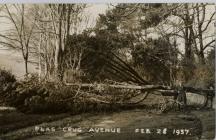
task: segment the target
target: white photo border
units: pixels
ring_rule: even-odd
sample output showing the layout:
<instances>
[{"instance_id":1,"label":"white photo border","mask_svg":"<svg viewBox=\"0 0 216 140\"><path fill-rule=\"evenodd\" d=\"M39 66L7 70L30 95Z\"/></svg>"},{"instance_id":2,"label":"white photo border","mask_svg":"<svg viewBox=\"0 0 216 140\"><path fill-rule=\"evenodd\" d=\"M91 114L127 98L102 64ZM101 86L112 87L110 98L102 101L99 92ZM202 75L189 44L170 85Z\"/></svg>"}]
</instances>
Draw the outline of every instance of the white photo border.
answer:
<instances>
[{"instance_id":1,"label":"white photo border","mask_svg":"<svg viewBox=\"0 0 216 140\"><path fill-rule=\"evenodd\" d=\"M34 4L39 3L37 4L42 3L212 3L216 4L215 0L0 0L0 3L36 3Z\"/></svg>"}]
</instances>

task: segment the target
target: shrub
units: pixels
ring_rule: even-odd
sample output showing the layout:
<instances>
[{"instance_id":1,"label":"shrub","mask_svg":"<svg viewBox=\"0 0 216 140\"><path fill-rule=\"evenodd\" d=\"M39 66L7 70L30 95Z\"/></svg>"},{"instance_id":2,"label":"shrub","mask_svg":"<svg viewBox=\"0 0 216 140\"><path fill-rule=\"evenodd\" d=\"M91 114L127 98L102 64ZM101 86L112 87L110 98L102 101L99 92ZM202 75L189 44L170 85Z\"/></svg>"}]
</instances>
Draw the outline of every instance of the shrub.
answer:
<instances>
[{"instance_id":1,"label":"shrub","mask_svg":"<svg viewBox=\"0 0 216 140\"><path fill-rule=\"evenodd\" d=\"M12 82L12 83L16 81L15 77L12 73L11 75L11 72L0 68L0 85L4 85L4 84Z\"/></svg>"},{"instance_id":2,"label":"shrub","mask_svg":"<svg viewBox=\"0 0 216 140\"><path fill-rule=\"evenodd\" d=\"M16 87L16 81L15 76L11 74L12 73L6 70L0 69L0 104L2 104L3 100L3 96L5 96L5 93L8 92L9 92Z\"/></svg>"},{"instance_id":3,"label":"shrub","mask_svg":"<svg viewBox=\"0 0 216 140\"><path fill-rule=\"evenodd\" d=\"M215 82L214 77L215 79L214 72L214 67L210 66L212 65L206 64L204 65L198 64L194 70L193 69L193 74L191 79L187 81L186 85L195 87L200 88L205 88L214 87L214 80Z\"/></svg>"}]
</instances>

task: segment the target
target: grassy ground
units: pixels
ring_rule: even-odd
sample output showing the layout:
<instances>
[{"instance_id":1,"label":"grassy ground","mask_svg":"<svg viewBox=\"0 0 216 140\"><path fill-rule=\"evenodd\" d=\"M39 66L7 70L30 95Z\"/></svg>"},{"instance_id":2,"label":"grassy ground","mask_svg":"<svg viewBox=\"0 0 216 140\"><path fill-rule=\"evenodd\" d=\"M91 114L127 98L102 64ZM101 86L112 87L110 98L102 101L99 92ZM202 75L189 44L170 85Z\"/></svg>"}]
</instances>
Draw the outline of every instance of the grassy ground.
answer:
<instances>
[{"instance_id":1,"label":"grassy ground","mask_svg":"<svg viewBox=\"0 0 216 140\"><path fill-rule=\"evenodd\" d=\"M110 139L123 140L131 139L138 140L154 140L158 139L167 140L167 139L174 140L194 140L200 138L203 140L212 140L215 135L215 126L214 128L215 120L215 110L202 110L192 111L189 113L176 112L172 112L164 114L160 114L154 111L149 111L138 109L133 110L112 113L98 114L84 114L72 116L63 114L59 115L28 115L17 112L1 112L0 119L1 132L2 136L0 137L4 140L24 139L33 140L45 140L50 139L55 140L59 139L63 140L70 139L76 140L77 139L106 140ZM120 127L122 130L121 134L99 133L90 134L85 132L79 133L64 132L60 130L52 133L46 133L46 134L34 132L35 125L46 127L57 127L61 128L65 126L80 127L84 128L93 127L109 127L113 128L116 127ZM170 133L167 135L149 135L134 133L134 128L149 128L153 129L160 128L167 128L170 130L184 128L191 128L191 135L181 137L174 135Z\"/></svg>"},{"instance_id":2,"label":"grassy ground","mask_svg":"<svg viewBox=\"0 0 216 140\"><path fill-rule=\"evenodd\" d=\"M37 124L39 124L45 122L49 122L57 120L64 118L68 116L68 114L49 115L29 114L26 114L16 111L0 111L0 134L5 134L12 131L23 128Z\"/></svg>"}]
</instances>

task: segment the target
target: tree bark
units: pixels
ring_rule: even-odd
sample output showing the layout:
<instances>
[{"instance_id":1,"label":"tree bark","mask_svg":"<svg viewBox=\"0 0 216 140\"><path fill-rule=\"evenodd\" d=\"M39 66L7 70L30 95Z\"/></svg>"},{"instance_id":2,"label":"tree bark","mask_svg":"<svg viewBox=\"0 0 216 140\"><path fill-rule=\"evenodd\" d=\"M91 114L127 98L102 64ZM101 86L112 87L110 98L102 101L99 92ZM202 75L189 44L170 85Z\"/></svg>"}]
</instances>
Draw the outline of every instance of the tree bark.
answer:
<instances>
[{"instance_id":1,"label":"tree bark","mask_svg":"<svg viewBox=\"0 0 216 140\"><path fill-rule=\"evenodd\" d=\"M186 62L189 62L193 60L192 47L192 33L190 29L191 27L192 29L192 22L193 22L191 18L190 20L190 15L188 7L188 4L185 4L185 16L184 20L185 28L185 34L184 38L185 42L185 54Z\"/></svg>"},{"instance_id":2,"label":"tree bark","mask_svg":"<svg viewBox=\"0 0 216 140\"><path fill-rule=\"evenodd\" d=\"M28 59L24 59L25 65L25 72L27 76L28 74Z\"/></svg>"}]
</instances>

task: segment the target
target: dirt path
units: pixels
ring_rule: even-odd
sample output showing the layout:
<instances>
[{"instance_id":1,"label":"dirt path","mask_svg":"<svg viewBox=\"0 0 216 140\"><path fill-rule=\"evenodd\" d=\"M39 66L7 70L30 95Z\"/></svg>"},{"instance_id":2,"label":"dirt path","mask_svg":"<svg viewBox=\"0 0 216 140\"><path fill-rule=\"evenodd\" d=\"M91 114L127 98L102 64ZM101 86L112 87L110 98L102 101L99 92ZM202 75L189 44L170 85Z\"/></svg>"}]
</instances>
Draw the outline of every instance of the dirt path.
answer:
<instances>
[{"instance_id":1,"label":"dirt path","mask_svg":"<svg viewBox=\"0 0 216 140\"><path fill-rule=\"evenodd\" d=\"M211 111L193 111L192 113L195 115L201 120L202 124L202 128L203 130L201 140L211 140L215 139L215 111L213 110Z\"/></svg>"},{"instance_id":2,"label":"dirt path","mask_svg":"<svg viewBox=\"0 0 216 140\"><path fill-rule=\"evenodd\" d=\"M60 120L49 123L43 123L35 127L36 126L29 127L15 131L3 135L2 140L8 139L12 140L13 139L39 140L80 140L82 139L87 140L128 140L156 140L160 139L165 140L169 139L172 140L195 140L200 138L203 140L212 140L215 135L214 123L215 125L214 115L214 111L194 111L190 113L186 114L180 113L175 113L161 114L151 113L141 110L132 110L126 111L118 112L110 114L101 114L93 115L87 114L68 117ZM166 131L166 134L157 134L159 128L161 132ZM46 133L42 132L43 128L47 128ZM54 132L51 132L52 128L56 128ZM179 135L178 130L181 130ZM96 132L99 130L100 127L100 132ZM120 134L118 132L120 128ZM189 131L187 134L187 129ZM37 131L34 129L37 128Z\"/></svg>"}]
</instances>

